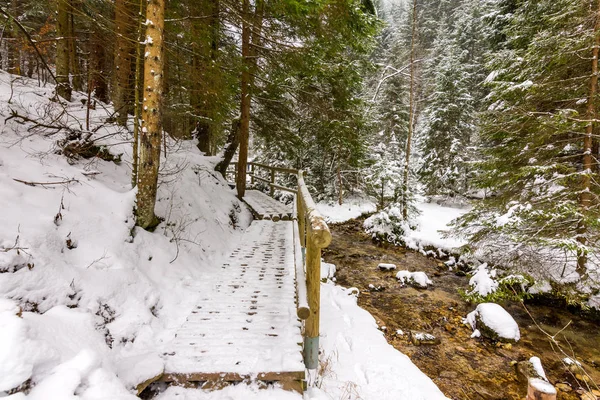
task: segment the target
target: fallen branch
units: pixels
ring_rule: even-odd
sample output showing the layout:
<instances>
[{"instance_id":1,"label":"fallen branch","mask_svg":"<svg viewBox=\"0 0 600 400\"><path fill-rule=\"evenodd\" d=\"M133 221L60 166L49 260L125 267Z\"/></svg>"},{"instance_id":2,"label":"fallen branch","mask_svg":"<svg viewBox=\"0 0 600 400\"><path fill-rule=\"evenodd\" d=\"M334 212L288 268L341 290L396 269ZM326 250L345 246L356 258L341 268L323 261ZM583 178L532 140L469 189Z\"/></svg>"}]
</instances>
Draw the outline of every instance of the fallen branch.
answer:
<instances>
[{"instance_id":1,"label":"fallen branch","mask_svg":"<svg viewBox=\"0 0 600 400\"><path fill-rule=\"evenodd\" d=\"M41 122L36 120L20 114L12 109L11 111L11 115L5 119L5 123L10 120L14 118L18 118L25 122L29 122L35 124L27 129L29 132L37 128L44 128L54 130L54 132L45 133L44 136L48 137L53 135L63 130L70 130L70 128L63 126L59 126L47 124Z\"/></svg>"},{"instance_id":2,"label":"fallen branch","mask_svg":"<svg viewBox=\"0 0 600 400\"><path fill-rule=\"evenodd\" d=\"M62 181L52 182L38 182L26 181L14 178L12 179L15 181L30 186L42 186L61 185L73 183L78 183L80 182L76 179L71 179Z\"/></svg>"}]
</instances>

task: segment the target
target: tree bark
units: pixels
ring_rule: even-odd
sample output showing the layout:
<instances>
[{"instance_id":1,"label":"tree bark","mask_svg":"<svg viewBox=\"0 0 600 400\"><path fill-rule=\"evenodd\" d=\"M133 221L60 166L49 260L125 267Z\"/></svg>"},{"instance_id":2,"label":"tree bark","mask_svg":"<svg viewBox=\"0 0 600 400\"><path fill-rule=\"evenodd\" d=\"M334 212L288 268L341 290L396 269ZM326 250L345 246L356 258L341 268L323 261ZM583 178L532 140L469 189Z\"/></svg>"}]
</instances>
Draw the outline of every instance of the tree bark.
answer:
<instances>
[{"instance_id":1,"label":"tree bark","mask_svg":"<svg viewBox=\"0 0 600 400\"><path fill-rule=\"evenodd\" d=\"M138 180L137 184L138 190L136 199L137 211L137 225L150 231L160 222L154 212L158 182L158 174L160 162L160 152L162 129L162 103L164 60L164 22L165 0L149 0L147 4L146 19L146 43L144 61L144 78L143 82L144 94L142 113L142 127L140 137L140 146Z\"/></svg>"},{"instance_id":2,"label":"tree bark","mask_svg":"<svg viewBox=\"0 0 600 400\"><path fill-rule=\"evenodd\" d=\"M262 23L264 11L264 0L256 0L254 16L251 19L250 6L250 0L243 0L242 51L243 67L241 77L241 87L240 146L238 158L236 184L238 198L242 199L245 193L246 185L246 173L248 158L248 152L250 121L251 101L253 81L253 73L255 72L257 64L257 57L252 45L258 45L262 28Z\"/></svg>"},{"instance_id":3,"label":"tree bark","mask_svg":"<svg viewBox=\"0 0 600 400\"><path fill-rule=\"evenodd\" d=\"M144 0L140 0L139 3L138 28L138 40L136 44L135 82L134 113L134 124L133 147L132 151L133 155L132 166L132 187L136 187L138 177L139 155L139 135L141 106L140 97L140 89L142 85L142 47L141 42L143 41L144 33L142 17L144 9Z\"/></svg>"},{"instance_id":4,"label":"tree bark","mask_svg":"<svg viewBox=\"0 0 600 400\"><path fill-rule=\"evenodd\" d=\"M114 57L115 59L113 103L116 114L116 119L117 123L124 126L127 121L127 116L130 109L131 86L130 81L130 76L132 68L132 53L134 40L131 36L131 26L135 20L133 16L134 12L131 9L131 4L129 0L115 0L115 25L116 35L115 52Z\"/></svg>"},{"instance_id":5,"label":"tree bark","mask_svg":"<svg viewBox=\"0 0 600 400\"><path fill-rule=\"evenodd\" d=\"M69 6L69 36L68 40L69 52L69 63L72 76L72 81L73 89L77 91L82 91L83 89L81 70L79 64L79 60L77 56L76 39L74 19L73 11L79 6L78 0L71 0Z\"/></svg>"},{"instance_id":6,"label":"tree bark","mask_svg":"<svg viewBox=\"0 0 600 400\"><path fill-rule=\"evenodd\" d=\"M231 161L236 151L239 144L240 130L240 119L233 119L231 127L231 131L228 136L228 143L225 150L223 160L218 163L215 168L216 171L220 172L223 177L226 178L226 172Z\"/></svg>"},{"instance_id":7,"label":"tree bark","mask_svg":"<svg viewBox=\"0 0 600 400\"><path fill-rule=\"evenodd\" d=\"M408 183L409 177L411 150L412 140L414 125L414 113L415 69L414 65L415 57L415 50L417 14L417 0L413 0L411 41L410 60L410 78L409 101L409 112L408 131L405 154L405 161L403 179L402 215L405 222L408 218L408 194L409 187Z\"/></svg>"},{"instance_id":8,"label":"tree bark","mask_svg":"<svg viewBox=\"0 0 600 400\"><path fill-rule=\"evenodd\" d=\"M7 58L8 66L7 71L12 74L19 75L21 74L20 59L20 52L18 40L19 36L18 28L15 21L11 21L10 27L7 32L9 36L7 42ZM18 6L19 8L18 0L11 0L10 5L10 11L12 15L16 18L18 15Z\"/></svg>"},{"instance_id":9,"label":"tree bark","mask_svg":"<svg viewBox=\"0 0 600 400\"><path fill-rule=\"evenodd\" d=\"M88 65L90 78L90 88L95 98L103 102L108 102L108 87L104 72L105 60L106 54L104 36L97 30L91 34L89 45L89 61Z\"/></svg>"},{"instance_id":10,"label":"tree bark","mask_svg":"<svg viewBox=\"0 0 600 400\"><path fill-rule=\"evenodd\" d=\"M596 117L596 97L598 82L598 61L600 42L600 0L598 0L596 12L594 31L594 41L592 51L592 61L588 103L586 117L590 122L588 123L583 141L583 161L582 188L580 199L582 219L579 225L578 234L578 242L583 246L587 246L587 225L585 220L592 205L592 199L591 186L594 163L593 144L594 120ZM584 250L580 250L578 255L577 266L577 271L583 280L587 277L587 252Z\"/></svg>"},{"instance_id":11,"label":"tree bark","mask_svg":"<svg viewBox=\"0 0 600 400\"><path fill-rule=\"evenodd\" d=\"M57 33L58 37L56 47L56 90L58 95L68 101L70 101L72 89L70 84L69 73L69 39L70 34L69 29L69 6L70 8L69 0L58 0L57 29Z\"/></svg>"}]
</instances>

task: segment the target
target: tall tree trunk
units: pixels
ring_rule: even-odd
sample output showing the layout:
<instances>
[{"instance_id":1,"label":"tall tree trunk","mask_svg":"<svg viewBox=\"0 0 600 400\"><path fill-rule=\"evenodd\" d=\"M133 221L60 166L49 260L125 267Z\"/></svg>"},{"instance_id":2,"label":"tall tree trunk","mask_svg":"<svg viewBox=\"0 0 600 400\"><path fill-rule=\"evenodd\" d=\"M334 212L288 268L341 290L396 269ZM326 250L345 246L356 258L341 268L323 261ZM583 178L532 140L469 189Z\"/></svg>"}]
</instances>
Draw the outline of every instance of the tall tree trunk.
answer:
<instances>
[{"instance_id":1,"label":"tall tree trunk","mask_svg":"<svg viewBox=\"0 0 600 400\"><path fill-rule=\"evenodd\" d=\"M140 147L138 180L137 184L138 190L136 199L137 211L137 225L145 229L152 229L160 222L154 212L158 182L158 174L160 162L160 152L162 129L162 96L163 86L164 52L163 46L164 38L164 24L165 0L149 0L147 4L146 19L146 43L144 61L144 97L142 111L142 128L140 138Z\"/></svg>"},{"instance_id":2,"label":"tall tree trunk","mask_svg":"<svg viewBox=\"0 0 600 400\"><path fill-rule=\"evenodd\" d=\"M403 177L403 186L402 209L403 218L406 222L408 218L409 184L408 185L410 166L411 149L414 124L414 107L415 77L415 68L414 64L415 58L416 26L417 22L417 0L413 0L411 41L410 60L410 78L409 101L409 112L408 131L405 154L405 161Z\"/></svg>"},{"instance_id":3,"label":"tall tree trunk","mask_svg":"<svg viewBox=\"0 0 600 400\"><path fill-rule=\"evenodd\" d=\"M83 89L81 70L79 64L79 60L77 56L76 41L76 34L74 20L73 10L77 9L79 5L78 0L71 0L69 8L69 36L68 40L69 50L69 61L72 77L73 89L77 91L82 91Z\"/></svg>"},{"instance_id":4,"label":"tall tree trunk","mask_svg":"<svg viewBox=\"0 0 600 400\"><path fill-rule=\"evenodd\" d=\"M229 134L223 160L221 160L216 166L214 170L220 172L223 177L226 178L226 172L231 161L236 151L239 144L240 120L236 118L232 121L231 130Z\"/></svg>"},{"instance_id":5,"label":"tall tree trunk","mask_svg":"<svg viewBox=\"0 0 600 400\"><path fill-rule=\"evenodd\" d=\"M139 0L138 31L138 40L136 44L135 82L134 119L134 124L133 147L132 152L133 156L132 165L132 187L136 187L138 176L139 154L139 136L141 104L140 99L140 89L142 86L142 47L141 43L145 32L142 19L145 0Z\"/></svg>"},{"instance_id":6,"label":"tall tree trunk","mask_svg":"<svg viewBox=\"0 0 600 400\"><path fill-rule=\"evenodd\" d=\"M8 33L7 48L7 56L8 66L7 71L12 74L21 75L20 59L19 38L19 33L17 25L12 20L10 26L6 33ZM15 19L18 15L19 1L17 0L11 0L10 5L10 11L12 15Z\"/></svg>"},{"instance_id":7,"label":"tall tree trunk","mask_svg":"<svg viewBox=\"0 0 600 400\"><path fill-rule=\"evenodd\" d=\"M115 60L113 103L116 114L116 119L117 123L124 126L127 121L127 116L130 109L130 96L131 92L130 77L132 66L132 57L133 41L130 27L135 21L131 7L130 0L115 0L115 25L116 35L115 52L114 56Z\"/></svg>"},{"instance_id":8,"label":"tall tree trunk","mask_svg":"<svg viewBox=\"0 0 600 400\"><path fill-rule=\"evenodd\" d=\"M587 225L585 220L592 205L592 201L591 184L594 164L593 143L594 121L596 117L596 97L598 82L598 61L600 42L600 0L598 0L596 14L594 30L594 40L592 54L591 78L590 79L588 104L587 111L587 118L589 121L583 141L583 161L582 188L580 199L582 216L578 231L578 240L581 245L587 246ZM578 255L577 266L577 271L583 280L587 278L587 251L581 250Z\"/></svg>"},{"instance_id":9,"label":"tall tree trunk","mask_svg":"<svg viewBox=\"0 0 600 400\"><path fill-rule=\"evenodd\" d=\"M106 53L105 50L105 39L98 28L91 35L89 43L89 60L88 64L91 90L95 98L103 102L108 102L108 86L104 71Z\"/></svg>"},{"instance_id":10,"label":"tall tree trunk","mask_svg":"<svg viewBox=\"0 0 600 400\"><path fill-rule=\"evenodd\" d=\"M57 29L58 38L56 46L56 89L58 96L62 97L66 100L70 102L72 89L70 84L69 75L69 38L71 33L69 31L69 9L70 5L69 0L58 0Z\"/></svg>"},{"instance_id":11,"label":"tall tree trunk","mask_svg":"<svg viewBox=\"0 0 600 400\"><path fill-rule=\"evenodd\" d=\"M259 45L264 9L264 0L256 0L254 16L252 17L250 11L250 0L243 0L243 9L242 13L243 17L242 34L242 51L243 67L241 77L241 87L240 140L237 170L237 176L236 185L238 198L242 199L245 193L246 185L246 171L248 159L248 152L252 88L253 84L253 75L256 71L257 61L256 52L252 45ZM251 34L253 39L251 44Z\"/></svg>"},{"instance_id":12,"label":"tall tree trunk","mask_svg":"<svg viewBox=\"0 0 600 400\"><path fill-rule=\"evenodd\" d=\"M208 155L212 155L213 151L212 145L216 136L215 129L215 119L217 103L215 97L218 90L215 86L220 83L214 81L214 76L217 66L219 51L218 51L220 32L220 21L219 17L220 9L220 4L219 0L209 0L204 3L209 5L208 10L208 28L209 40L208 49L202 48L198 49L206 52L209 62L202 64L200 55L197 50L194 55L192 62L195 73L193 80L194 88L191 99L194 113L199 116L194 128L198 143L198 149ZM201 93L202 89L200 83L200 79L204 80L204 83L214 89L206 91L209 93ZM191 26L197 30L199 24L203 24L206 22L196 22ZM203 69L204 74L198 73L199 69Z\"/></svg>"}]
</instances>

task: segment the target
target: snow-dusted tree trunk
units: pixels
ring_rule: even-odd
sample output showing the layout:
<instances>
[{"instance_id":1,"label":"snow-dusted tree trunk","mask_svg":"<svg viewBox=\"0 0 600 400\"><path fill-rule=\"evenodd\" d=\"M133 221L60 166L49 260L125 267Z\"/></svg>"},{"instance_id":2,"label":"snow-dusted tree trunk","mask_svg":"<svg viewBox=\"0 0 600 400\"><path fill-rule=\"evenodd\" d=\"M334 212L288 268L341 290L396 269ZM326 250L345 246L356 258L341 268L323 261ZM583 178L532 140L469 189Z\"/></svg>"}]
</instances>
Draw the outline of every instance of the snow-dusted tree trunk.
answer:
<instances>
[{"instance_id":1,"label":"snow-dusted tree trunk","mask_svg":"<svg viewBox=\"0 0 600 400\"><path fill-rule=\"evenodd\" d=\"M11 21L11 27L7 32L9 37L7 41L7 58L8 66L7 71L12 74L21 75L20 60L20 51L18 43L18 39L19 35L18 29L14 21ZM16 18L18 14L18 0L10 0L10 11L12 15Z\"/></svg>"},{"instance_id":2,"label":"snow-dusted tree trunk","mask_svg":"<svg viewBox=\"0 0 600 400\"><path fill-rule=\"evenodd\" d=\"M72 89L70 84L69 75L69 38L72 33L68 31L70 26L69 9L70 5L68 0L58 0L57 27L57 35L58 37L56 47L56 89L58 96L62 97L66 100L70 102Z\"/></svg>"},{"instance_id":3,"label":"snow-dusted tree trunk","mask_svg":"<svg viewBox=\"0 0 600 400\"><path fill-rule=\"evenodd\" d=\"M594 165L593 142L593 136L596 114L596 98L598 82L598 61L600 42L600 0L598 0L595 19L594 34L594 41L592 49L592 59L591 74L589 86L589 94L587 108L587 117L588 123L583 141L583 163L582 190L580 199L583 217L578 230L578 240L583 246L587 245L587 227L584 221L592 205L591 179ZM578 255L577 266L577 271L583 279L587 276L587 255L585 251L580 251Z\"/></svg>"},{"instance_id":4,"label":"snow-dusted tree trunk","mask_svg":"<svg viewBox=\"0 0 600 400\"><path fill-rule=\"evenodd\" d=\"M132 187L136 187L138 177L139 155L139 141L140 119L141 107L140 90L142 86L142 55L143 47L142 43L145 31L142 19L145 0L139 0L138 31L137 35L138 39L136 45L135 79L134 88L134 128L132 156Z\"/></svg>"},{"instance_id":5,"label":"snow-dusted tree trunk","mask_svg":"<svg viewBox=\"0 0 600 400\"><path fill-rule=\"evenodd\" d=\"M146 19L146 42L144 60L144 71L142 113L142 128L140 138L140 146L138 180L138 191L136 199L137 213L137 225L145 229L152 229L160 222L154 213L158 181L158 173L160 162L160 152L162 132L162 103L164 59L163 54L165 0L149 0L147 4Z\"/></svg>"},{"instance_id":6,"label":"snow-dusted tree trunk","mask_svg":"<svg viewBox=\"0 0 600 400\"><path fill-rule=\"evenodd\" d=\"M72 74L72 81L73 89L77 91L83 90L82 76L79 64L79 59L77 55L76 34L75 28L74 13L73 11L78 9L80 6L79 0L70 0L69 5L69 36L68 40L70 73Z\"/></svg>"},{"instance_id":7,"label":"snow-dusted tree trunk","mask_svg":"<svg viewBox=\"0 0 600 400\"><path fill-rule=\"evenodd\" d=\"M241 77L241 104L239 142L239 149L236 184L238 198L242 199L245 193L246 185L246 174L250 125L251 97L251 92L253 84L253 74L257 66L256 52L252 50L251 44L257 44L260 40L261 29L264 10L264 0L256 0L254 16L250 12L250 0L243 0L243 8L242 51L243 67Z\"/></svg>"},{"instance_id":8,"label":"snow-dusted tree trunk","mask_svg":"<svg viewBox=\"0 0 600 400\"><path fill-rule=\"evenodd\" d=\"M410 77L409 100L409 109L408 132L406 144L405 159L403 178L402 211L403 218L406 222L408 218L408 207L409 187L408 183L409 177L410 163L412 140L414 125L414 113L415 106L414 102L415 86L415 49L416 35L417 13L417 0L413 0L411 36L410 63Z\"/></svg>"},{"instance_id":9,"label":"snow-dusted tree trunk","mask_svg":"<svg viewBox=\"0 0 600 400\"><path fill-rule=\"evenodd\" d=\"M133 16L133 12L130 0L115 0L115 28L116 32L114 81L113 103L116 114L117 123L121 125L125 125L130 107L128 103L130 99L130 76L132 64L132 56L133 42L131 36L131 26L135 24Z\"/></svg>"}]
</instances>

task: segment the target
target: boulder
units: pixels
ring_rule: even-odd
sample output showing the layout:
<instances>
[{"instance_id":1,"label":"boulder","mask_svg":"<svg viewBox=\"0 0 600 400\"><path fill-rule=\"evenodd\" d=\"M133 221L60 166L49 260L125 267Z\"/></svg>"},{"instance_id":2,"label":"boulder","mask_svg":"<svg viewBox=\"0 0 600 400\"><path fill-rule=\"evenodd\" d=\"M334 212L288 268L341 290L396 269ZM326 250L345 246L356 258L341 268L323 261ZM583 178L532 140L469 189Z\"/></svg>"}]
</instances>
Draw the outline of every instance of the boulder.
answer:
<instances>
[{"instance_id":1,"label":"boulder","mask_svg":"<svg viewBox=\"0 0 600 400\"><path fill-rule=\"evenodd\" d=\"M408 284L416 288L422 289L426 289L432 282L424 272L416 271L418 272L410 272L406 270L402 270L404 271L400 271L396 274L396 278L403 284Z\"/></svg>"},{"instance_id":2,"label":"boulder","mask_svg":"<svg viewBox=\"0 0 600 400\"><path fill-rule=\"evenodd\" d=\"M465 322L471 326L473 330L479 330L482 336L495 341L514 343L518 342L520 338L520 332L517 324L510 314L499 305L494 303L483 303L478 305L476 309L467 315Z\"/></svg>"}]
</instances>

